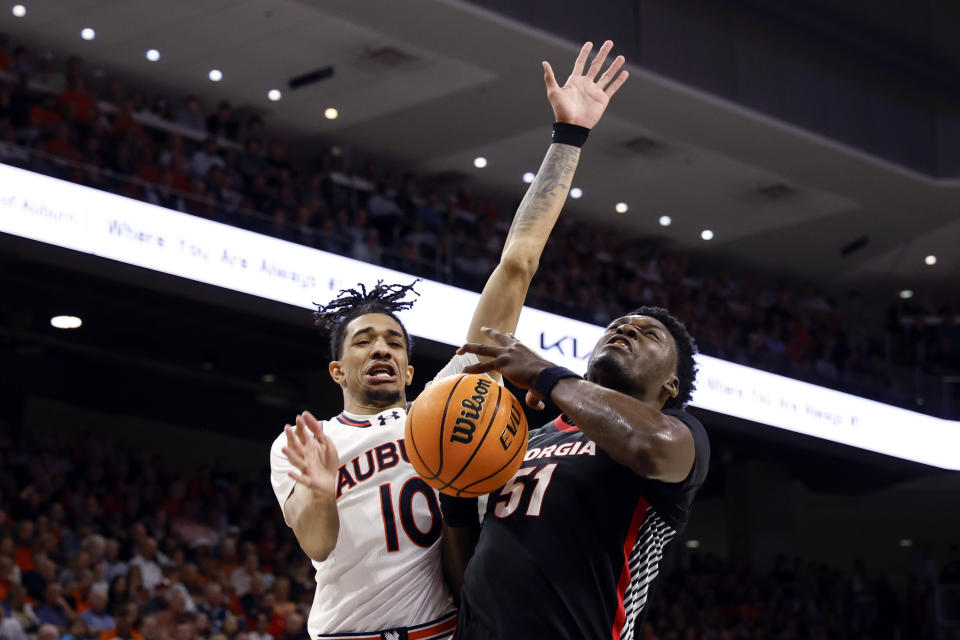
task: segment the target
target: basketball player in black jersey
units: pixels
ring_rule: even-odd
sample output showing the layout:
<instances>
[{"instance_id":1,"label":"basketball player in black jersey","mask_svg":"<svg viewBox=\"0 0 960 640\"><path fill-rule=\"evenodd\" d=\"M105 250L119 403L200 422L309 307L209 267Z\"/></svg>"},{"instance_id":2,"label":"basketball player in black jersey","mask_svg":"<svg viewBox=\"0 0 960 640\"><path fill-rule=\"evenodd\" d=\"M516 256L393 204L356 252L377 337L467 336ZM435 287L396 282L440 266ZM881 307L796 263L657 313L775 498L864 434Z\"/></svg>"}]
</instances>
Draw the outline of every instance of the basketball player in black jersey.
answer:
<instances>
[{"instance_id":1,"label":"basketball player in black jersey","mask_svg":"<svg viewBox=\"0 0 960 640\"><path fill-rule=\"evenodd\" d=\"M460 586L460 615L455 640L559 639L580 640L638 639L640 619L665 546L685 527L695 494L704 481L709 464L709 441L701 423L683 409L695 386L694 343L682 323L661 308L643 307L612 322L594 347L585 378L545 360L507 333L484 329L492 344L466 343L459 352L493 358L467 368L472 373L495 371L528 392L527 403L539 407L547 397L564 413L530 434L529 450L518 473L502 490L490 494L482 527L478 530L476 504L446 497L442 500L449 535L458 537L461 568L475 540L476 544Z\"/></svg>"}]
</instances>

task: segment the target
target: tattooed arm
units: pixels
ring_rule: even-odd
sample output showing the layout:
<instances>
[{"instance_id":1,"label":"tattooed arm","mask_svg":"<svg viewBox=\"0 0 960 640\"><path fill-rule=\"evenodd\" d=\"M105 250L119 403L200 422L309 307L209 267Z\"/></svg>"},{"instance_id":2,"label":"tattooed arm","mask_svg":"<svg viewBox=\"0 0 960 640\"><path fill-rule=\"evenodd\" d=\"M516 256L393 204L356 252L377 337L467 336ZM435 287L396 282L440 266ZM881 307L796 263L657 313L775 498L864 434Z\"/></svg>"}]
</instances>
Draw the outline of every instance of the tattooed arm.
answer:
<instances>
[{"instance_id":1,"label":"tattooed arm","mask_svg":"<svg viewBox=\"0 0 960 640\"><path fill-rule=\"evenodd\" d=\"M514 331L531 281L537 269L542 252L566 199L580 156L581 148L556 143L550 145L539 171L518 208L503 249L499 263L487 281L467 333L467 342L487 343L489 339L480 327L490 327L506 333ZM624 61L623 56L617 56L607 69L600 75L605 60L613 46L612 41L606 41L585 71L592 44L588 42L581 49L571 74L564 86L558 86L550 64L543 61L544 77L548 96L556 121L591 128L599 121L611 97L627 79L627 71L618 72Z\"/></svg>"},{"instance_id":2,"label":"tattooed arm","mask_svg":"<svg viewBox=\"0 0 960 640\"><path fill-rule=\"evenodd\" d=\"M467 342L496 344L480 327L491 327L507 334L515 330L529 285L537 269L542 252L566 199L580 156L580 147L556 143L550 145L539 171L519 207L508 234L499 263L486 283L467 334ZM618 72L625 59L618 55L601 76L600 71L614 43L606 40L585 73L584 68L593 45L588 42L581 49L571 74L563 87L558 85L548 62L543 63L547 95L554 113L555 121L591 128L599 121L611 97L627 79L627 71ZM479 536L479 525L459 521L451 526L449 509L477 513L476 498L468 501L441 495L445 523L442 549L444 574L453 595L457 599L464 580L465 570Z\"/></svg>"}]
</instances>

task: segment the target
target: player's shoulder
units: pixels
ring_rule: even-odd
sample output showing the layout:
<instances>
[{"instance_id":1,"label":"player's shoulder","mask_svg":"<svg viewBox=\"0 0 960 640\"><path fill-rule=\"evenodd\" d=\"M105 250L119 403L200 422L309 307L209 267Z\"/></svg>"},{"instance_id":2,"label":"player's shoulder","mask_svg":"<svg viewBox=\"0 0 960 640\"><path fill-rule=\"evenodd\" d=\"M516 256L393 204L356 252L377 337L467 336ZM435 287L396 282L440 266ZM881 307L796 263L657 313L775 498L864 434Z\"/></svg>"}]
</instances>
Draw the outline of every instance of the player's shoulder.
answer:
<instances>
[{"instance_id":1,"label":"player's shoulder","mask_svg":"<svg viewBox=\"0 0 960 640\"><path fill-rule=\"evenodd\" d=\"M287 442L287 438L285 429L280 431L271 444L271 453L278 453L282 454L282 448L286 446ZM340 425L333 419L321 419L320 422L325 433L329 433L337 428Z\"/></svg>"},{"instance_id":2,"label":"player's shoulder","mask_svg":"<svg viewBox=\"0 0 960 640\"><path fill-rule=\"evenodd\" d=\"M701 438L708 440L706 429L696 416L692 414L685 409L675 409L671 408L662 410L664 414L673 418L687 427L692 433L696 439Z\"/></svg>"}]
</instances>

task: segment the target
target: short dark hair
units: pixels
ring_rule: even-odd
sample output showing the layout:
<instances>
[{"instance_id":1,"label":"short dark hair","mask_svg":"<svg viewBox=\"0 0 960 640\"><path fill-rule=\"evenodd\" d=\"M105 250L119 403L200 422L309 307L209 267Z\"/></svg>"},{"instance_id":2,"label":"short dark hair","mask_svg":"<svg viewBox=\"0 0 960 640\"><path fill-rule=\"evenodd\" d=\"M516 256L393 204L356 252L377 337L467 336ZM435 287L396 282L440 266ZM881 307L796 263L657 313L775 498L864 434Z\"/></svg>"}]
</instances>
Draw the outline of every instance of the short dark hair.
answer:
<instances>
[{"instance_id":1,"label":"short dark hair","mask_svg":"<svg viewBox=\"0 0 960 640\"><path fill-rule=\"evenodd\" d=\"M319 305L314 315L316 325L330 333L330 355L333 360L339 360L342 356L346 326L357 317L372 313L384 314L394 319L401 326L408 356L412 353L412 342L403 324L395 314L399 311L409 309L414 304L414 300L403 300L409 292L419 295L413 288L419 279L408 285L384 284L381 279L369 292L361 282L356 288L340 290L337 298L325 305Z\"/></svg>"},{"instance_id":2,"label":"short dark hair","mask_svg":"<svg viewBox=\"0 0 960 640\"><path fill-rule=\"evenodd\" d=\"M678 393L676 397L668 398L663 408L682 409L689 402L696 387L696 377L697 369L694 357L697 352L696 343L682 322L665 309L660 307L642 306L626 315L641 315L654 318L661 322L670 333L675 341L677 353L677 359L676 374L678 378Z\"/></svg>"}]
</instances>

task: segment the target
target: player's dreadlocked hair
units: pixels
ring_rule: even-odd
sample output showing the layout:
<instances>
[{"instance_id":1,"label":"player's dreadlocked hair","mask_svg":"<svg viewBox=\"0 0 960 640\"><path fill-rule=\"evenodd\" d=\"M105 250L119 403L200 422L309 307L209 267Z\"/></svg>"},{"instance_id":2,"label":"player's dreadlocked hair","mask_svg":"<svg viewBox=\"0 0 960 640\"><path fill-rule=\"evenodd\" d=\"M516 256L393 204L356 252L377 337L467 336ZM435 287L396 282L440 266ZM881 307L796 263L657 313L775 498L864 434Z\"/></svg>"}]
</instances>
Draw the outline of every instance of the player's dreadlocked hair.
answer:
<instances>
[{"instance_id":1,"label":"player's dreadlocked hair","mask_svg":"<svg viewBox=\"0 0 960 640\"><path fill-rule=\"evenodd\" d=\"M678 395L666 401L664 408L682 409L690 399L695 388L696 368L694 356L698 351L694 340L687 330L684 324L665 309L660 307L642 306L626 315L642 315L652 317L660 321L671 334L676 344L677 354Z\"/></svg>"},{"instance_id":2,"label":"player's dreadlocked hair","mask_svg":"<svg viewBox=\"0 0 960 640\"><path fill-rule=\"evenodd\" d=\"M315 314L315 324L330 333L330 353L333 360L339 360L343 354L344 333L349 322L359 316L371 313L379 313L390 316L400 325L406 345L408 357L412 349L412 342L403 324L396 316L396 312L408 309L414 304L414 300L403 300L409 291L419 296L413 288L420 280L418 279L408 285L384 284L381 279L369 292L361 282L356 288L340 290L337 298L325 305L319 305Z\"/></svg>"}]
</instances>

